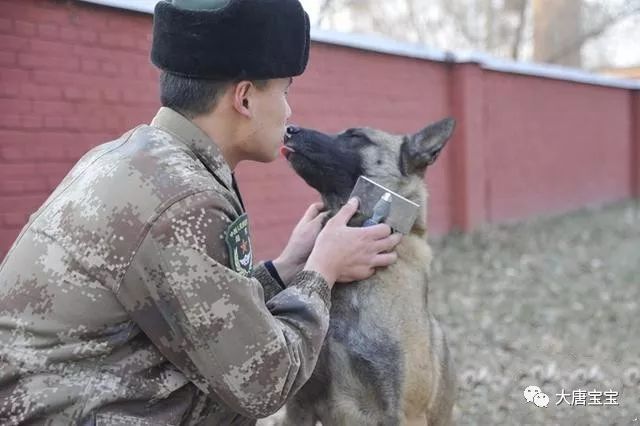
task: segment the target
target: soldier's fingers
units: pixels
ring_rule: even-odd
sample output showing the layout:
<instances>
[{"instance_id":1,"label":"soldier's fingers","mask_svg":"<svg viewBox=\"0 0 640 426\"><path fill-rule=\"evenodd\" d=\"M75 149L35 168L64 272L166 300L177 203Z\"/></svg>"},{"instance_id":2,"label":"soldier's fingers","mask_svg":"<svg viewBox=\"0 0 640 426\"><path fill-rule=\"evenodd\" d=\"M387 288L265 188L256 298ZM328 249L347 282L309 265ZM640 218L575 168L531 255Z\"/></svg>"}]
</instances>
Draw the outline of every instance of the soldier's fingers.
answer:
<instances>
[{"instance_id":1,"label":"soldier's fingers","mask_svg":"<svg viewBox=\"0 0 640 426\"><path fill-rule=\"evenodd\" d=\"M307 209L303 216L303 220L308 221L310 221L317 217L321 211L324 206L322 202L317 202L312 204L307 208Z\"/></svg>"},{"instance_id":2,"label":"soldier's fingers","mask_svg":"<svg viewBox=\"0 0 640 426\"><path fill-rule=\"evenodd\" d=\"M328 210L323 212L319 213L316 217L312 219L312 222L322 222L324 218L326 218L329 214Z\"/></svg>"},{"instance_id":3,"label":"soldier's fingers","mask_svg":"<svg viewBox=\"0 0 640 426\"><path fill-rule=\"evenodd\" d=\"M388 266L396 262L397 260L397 255L394 251L389 253L385 253L379 254L374 257L373 262L372 262L374 267L383 267Z\"/></svg>"},{"instance_id":4,"label":"soldier's fingers","mask_svg":"<svg viewBox=\"0 0 640 426\"><path fill-rule=\"evenodd\" d=\"M331 222L343 226L347 224L349 220L350 220L357 210L359 202L358 198L352 198L337 212L331 220Z\"/></svg>"},{"instance_id":5,"label":"soldier's fingers","mask_svg":"<svg viewBox=\"0 0 640 426\"><path fill-rule=\"evenodd\" d=\"M381 239L387 237L391 234L391 229L389 225L385 224L379 224L371 226L362 229L366 231L368 237L375 240Z\"/></svg>"},{"instance_id":6,"label":"soldier's fingers","mask_svg":"<svg viewBox=\"0 0 640 426\"><path fill-rule=\"evenodd\" d=\"M395 248L402 238L402 234L396 233L384 238L379 240L375 242L374 248L376 251L376 253L388 252Z\"/></svg>"},{"instance_id":7,"label":"soldier's fingers","mask_svg":"<svg viewBox=\"0 0 640 426\"><path fill-rule=\"evenodd\" d=\"M367 269L366 274L361 280L369 278L375 274L375 268L373 267Z\"/></svg>"}]
</instances>

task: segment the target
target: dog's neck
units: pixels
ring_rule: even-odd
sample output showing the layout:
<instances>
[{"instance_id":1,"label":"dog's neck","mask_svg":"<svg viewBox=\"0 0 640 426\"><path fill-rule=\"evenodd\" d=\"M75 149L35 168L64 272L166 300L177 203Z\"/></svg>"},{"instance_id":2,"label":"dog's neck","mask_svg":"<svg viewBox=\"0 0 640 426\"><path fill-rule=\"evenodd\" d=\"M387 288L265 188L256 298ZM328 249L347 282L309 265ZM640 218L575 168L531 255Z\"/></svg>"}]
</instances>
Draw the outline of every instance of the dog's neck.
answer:
<instances>
[{"instance_id":1,"label":"dog's neck","mask_svg":"<svg viewBox=\"0 0 640 426\"><path fill-rule=\"evenodd\" d=\"M414 179L411 183L401 195L410 200L415 202L420 206L414 223L409 233L417 236L423 239L427 238L427 216L428 194L423 178L418 179ZM325 207L329 212L328 217L333 217L344 205L346 201L346 197L341 194L321 194L322 200ZM361 227L367 217L357 212L348 223L349 226L356 227Z\"/></svg>"},{"instance_id":2,"label":"dog's neck","mask_svg":"<svg viewBox=\"0 0 640 426\"><path fill-rule=\"evenodd\" d=\"M416 220L410 232L417 235L421 237L426 237L427 233L427 214L426 201L427 197L425 192L424 200L418 205L420 205L417 216Z\"/></svg>"},{"instance_id":3,"label":"dog's neck","mask_svg":"<svg viewBox=\"0 0 640 426\"><path fill-rule=\"evenodd\" d=\"M428 193L424 185L424 181L419 181L414 184L410 194L404 194L405 197L415 202L419 205L418 213L415 221L411 229L410 233L426 239L427 235L427 215Z\"/></svg>"},{"instance_id":4,"label":"dog's neck","mask_svg":"<svg viewBox=\"0 0 640 426\"><path fill-rule=\"evenodd\" d=\"M427 236L426 213L426 208L424 203L421 203L416 220L413 225L409 233L425 240ZM348 226L355 227L361 227L367 217L359 212L356 212L352 218L348 221ZM324 199L323 201L328 208L327 210L329 213L326 219L333 217L342 207L345 203L332 205L328 203L328 200Z\"/></svg>"}]
</instances>

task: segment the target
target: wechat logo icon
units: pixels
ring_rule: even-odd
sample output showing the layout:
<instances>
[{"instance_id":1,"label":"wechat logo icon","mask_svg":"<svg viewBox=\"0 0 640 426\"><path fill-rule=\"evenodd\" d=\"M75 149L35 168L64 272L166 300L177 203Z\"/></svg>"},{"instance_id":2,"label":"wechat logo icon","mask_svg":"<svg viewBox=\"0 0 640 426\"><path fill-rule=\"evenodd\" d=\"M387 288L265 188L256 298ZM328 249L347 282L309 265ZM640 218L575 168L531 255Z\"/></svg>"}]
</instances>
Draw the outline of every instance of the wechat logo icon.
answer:
<instances>
[{"instance_id":1,"label":"wechat logo icon","mask_svg":"<svg viewBox=\"0 0 640 426\"><path fill-rule=\"evenodd\" d=\"M524 397L527 403L533 402L537 407L547 407L549 403L549 396L541 391L540 387L531 385L524 389Z\"/></svg>"}]
</instances>

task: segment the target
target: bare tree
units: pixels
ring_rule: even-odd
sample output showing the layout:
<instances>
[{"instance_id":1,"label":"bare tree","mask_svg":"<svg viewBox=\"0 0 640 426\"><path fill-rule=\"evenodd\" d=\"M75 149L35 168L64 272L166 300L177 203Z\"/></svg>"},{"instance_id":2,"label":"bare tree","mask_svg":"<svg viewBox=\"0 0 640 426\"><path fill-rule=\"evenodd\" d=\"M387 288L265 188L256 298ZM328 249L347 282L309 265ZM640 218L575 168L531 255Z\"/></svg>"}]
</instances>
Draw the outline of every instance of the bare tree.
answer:
<instances>
[{"instance_id":1,"label":"bare tree","mask_svg":"<svg viewBox=\"0 0 640 426\"><path fill-rule=\"evenodd\" d=\"M559 63L565 58L580 51L586 43L602 35L607 31L622 21L636 15L640 15L640 0L631 0L625 2L617 8L612 8L600 3L594 3L585 8L585 13L588 13L588 18L585 26L578 32L569 37L564 44L558 46L547 55L540 58L542 62Z\"/></svg>"},{"instance_id":2,"label":"bare tree","mask_svg":"<svg viewBox=\"0 0 640 426\"><path fill-rule=\"evenodd\" d=\"M576 37L582 33L582 0L533 0L534 44L534 60L538 62L553 62L563 65L577 67L581 67L581 57L579 49L565 49ZM556 53L564 49L564 53L560 55Z\"/></svg>"},{"instance_id":3,"label":"bare tree","mask_svg":"<svg viewBox=\"0 0 640 426\"><path fill-rule=\"evenodd\" d=\"M524 36L524 32L526 24L526 18L528 2L525 0L519 0L519 4L517 6L518 15L517 16L517 24L515 29L511 51L511 58L516 60L520 58L520 53L522 49L523 40Z\"/></svg>"},{"instance_id":4,"label":"bare tree","mask_svg":"<svg viewBox=\"0 0 640 426\"><path fill-rule=\"evenodd\" d=\"M395 39L427 45L444 50L476 50L485 51L497 56L515 59L531 59L535 50L535 60L579 66L581 49L586 43L599 37L626 18L640 14L640 0L388 0L322 0L318 24L325 28L331 28L331 17L348 13L352 31L381 34Z\"/></svg>"}]
</instances>

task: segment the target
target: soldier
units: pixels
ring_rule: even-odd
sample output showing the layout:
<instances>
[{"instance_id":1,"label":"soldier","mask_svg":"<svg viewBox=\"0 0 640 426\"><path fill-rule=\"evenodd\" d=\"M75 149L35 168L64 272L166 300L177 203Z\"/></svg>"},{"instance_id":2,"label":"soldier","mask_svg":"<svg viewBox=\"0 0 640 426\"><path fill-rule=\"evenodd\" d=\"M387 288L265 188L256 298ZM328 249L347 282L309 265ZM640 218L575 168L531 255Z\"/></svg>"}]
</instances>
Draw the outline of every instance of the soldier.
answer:
<instances>
[{"instance_id":1,"label":"soldier","mask_svg":"<svg viewBox=\"0 0 640 426\"><path fill-rule=\"evenodd\" d=\"M243 160L266 162L275 160L291 112L285 97L292 77L303 73L309 54L309 18L297 0L228 0L176 0L156 4L152 60L161 70L161 99L163 106L150 124L138 126L117 139L91 150L75 166L26 225L0 267L0 424L115 425L252 424L279 409L310 377L328 326L331 288L335 282L363 279L396 260L393 249L400 239L385 224L362 229L345 226L358 204L349 203L321 229L321 205L312 205L295 228L281 256L272 261L253 265L247 218L232 171Z\"/></svg>"}]
</instances>

